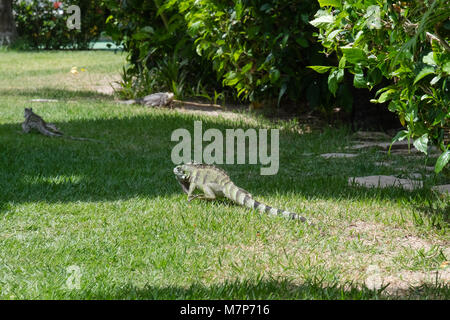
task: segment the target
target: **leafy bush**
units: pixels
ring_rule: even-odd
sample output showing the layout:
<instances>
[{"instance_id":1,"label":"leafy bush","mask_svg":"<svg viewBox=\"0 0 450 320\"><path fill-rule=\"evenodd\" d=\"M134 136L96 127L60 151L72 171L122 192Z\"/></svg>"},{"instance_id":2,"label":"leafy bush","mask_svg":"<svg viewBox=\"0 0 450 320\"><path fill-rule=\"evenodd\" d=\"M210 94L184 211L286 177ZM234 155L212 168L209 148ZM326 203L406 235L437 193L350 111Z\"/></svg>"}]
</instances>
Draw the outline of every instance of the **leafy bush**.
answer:
<instances>
[{"instance_id":1,"label":"leafy bush","mask_svg":"<svg viewBox=\"0 0 450 320\"><path fill-rule=\"evenodd\" d=\"M127 74L135 76L133 81L137 84L148 83L137 79L147 78L149 74L157 74L158 78L152 84L148 91L159 90L174 90L174 85L181 95L187 89L201 95L218 96L216 89L224 91L228 97L245 101L266 102L270 105L277 105L281 99L303 101L308 100L309 107L330 106L331 97L326 86L326 78L305 67L313 63L322 63L327 59L318 53L320 47L312 35L314 28L307 23L319 7L315 2L296 0L286 0L274 2L259 0L224 1L212 0L196 1L192 0L142 1L131 0L118 2L113 0L106 0L107 5L112 14L108 19L107 31L115 40L124 44L125 50L129 52ZM142 93L146 90L141 88L136 90Z\"/></svg>"},{"instance_id":2,"label":"leafy bush","mask_svg":"<svg viewBox=\"0 0 450 320\"><path fill-rule=\"evenodd\" d=\"M34 0L30 1L16 0L13 3L13 9L19 37L18 45L23 48L38 49L53 49L68 48L85 49L89 48L90 42L95 41L99 36L104 27L106 13L103 5L89 0L66 0L62 1L42 0ZM70 14L64 11L71 5L79 5L81 13L81 30L69 29L65 23Z\"/></svg>"},{"instance_id":3,"label":"leafy bush","mask_svg":"<svg viewBox=\"0 0 450 320\"><path fill-rule=\"evenodd\" d=\"M122 86L127 89L121 94L128 98L138 97L158 91L173 91L178 98L183 96L188 89L193 92L202 87L202 81L208 81L214 85L218 85L210 63L196 54L193 41L187 33L187 25L182 15L178 14L176 10L164 8L164 12L158 12L158 8L162 10L157 1L146 1L132 0L126 1L104 0L111 13L107 20L106 31L116 43L121 43L128 54L127 58L128 63L123 72ZM192 86L187 88L183 85L189 82Z\"/></svg>"},{"instance_id":4,"label":"leafy bush","mask_svg":"<svg viewBox=\"0 0 450 320\"><path fill-rule=\"evenodd\" d=\"M427 153L429 144L433 143L441 149L442 153L436 164L436 172L441 171L450 160L449 142L444 138L450 129L450 47L448 43L450 34L450 13L448 0L428 0L399 2L375 0L318 0L321 8L310 23L319 29L318 38L325 49L326 55L335 54L338 58L338 66L310 66L319 73L328 73L328 88L333 94L337 91L346 71L353 74L353 85L358 88L372 88L381 82L384 77L392 81L391 85L385 87L377 92L378 99L371 100L375 103L389 102L389 110L398 114L401 122L406 128L397 134L393 141L413 138L415 147L422 152Z\"/></svg>"},{"instance_id":5,"label":"leafy bush","mask_svg":"<svg viewBox=\"0 0 450 320\"><path fill-rule=\"evenodd\" d=\"M213 63L213 67L219 78L223 80L223 84L235 89L238 96L251 101L275 98L279 101L286 93L293 100L298 99L305 90L317 77L305 68L311 57L311 52L315 53L318 49L310 49L313 44L311 35L312 31L308 23L310 14L317 8L313 2L303 1L286 1L268 2L264 0L240 1L190 1L178 2L178 11L184 14L188 25L188 31L195 43L197 53L204 56ZM170 8L170 1L166 6Z\"/></svg>"}]
</instances>

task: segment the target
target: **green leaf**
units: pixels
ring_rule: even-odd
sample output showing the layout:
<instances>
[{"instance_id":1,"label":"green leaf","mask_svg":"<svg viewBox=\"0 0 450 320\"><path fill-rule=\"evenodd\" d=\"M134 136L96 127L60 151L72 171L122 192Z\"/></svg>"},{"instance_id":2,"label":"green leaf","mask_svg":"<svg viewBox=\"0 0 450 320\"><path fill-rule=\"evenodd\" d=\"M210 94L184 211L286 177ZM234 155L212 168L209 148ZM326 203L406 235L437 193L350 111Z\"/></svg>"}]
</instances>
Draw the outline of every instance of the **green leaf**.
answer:
<instances>
[{"instance_id":1,"label":"green leaf","mask_svg":"<svg viewBox=\"0 0 450 320\"><path fill-rule=\"evenodd\" d=\"M225 84L229 86L233 86L237 84L239 82L239 78L235 78L233 79L226 79L222 82Z\"/></svg>"},{"instance_id":2,"label":"green leaf","mask_svg":"<svg viewBox=\"0 0 450 320\"><path fill-rule=\"evenodd\" d=\"M189 24L188 27L190 31L194 33L198 33L200 29L204 27L204 22L199 20Z\"/></svg>"},{"instance_id":3,"label":"green leaf","mask_svg":"<svg viewBox=\"0 0 450 320\"><path fill-rule=\"evenodd\" d=\"M283 48L285 47L287 43L289 38L289 34L288 33L284 35L281 43L281 47Z\"/></svg>"},{"instance_id":4,"label":"green leaf","mask_svg":"<svg viewBox=\"0 0 450 320\"><path fill-rule=\"evenodd\" d=\"M269 74L270 79L271 83L275 83L280 77L280 72L279 70L274 68L274 69L271 70Z\"/></svg>"},{"instance_id":5,"label":"green leaf","mask_svg":"<svg viewBox=\"0 0 450 320\"><path fill-rule=\"evenodd\" d=\"M328 42L329 41L333 41L336 36L341 32L343 31L340 29L336 29L338 30L335 30L329 33L327 37Z\"/></svg>"},{"instance_id":6,"label":"green leaf","mask_svg":"<svg viewBox=\"0 0 450 320\"><path fill-rule=\"evenodd\" d=\"M202 51L206 49L210 46L209 43L205 42L200 42L196 47L196 51L199 56L202 56Z\"/></svg>"},{"instance_id":7,"label":"green leaf","mask_svg":"<svg viewBox=\"0 0 450 320\"><path fill-rule=\"evenodd\" d=\"M336 70L335 70L329 74L328 81L328 87L331 93L335 96L338 88L338 80Z\"/></svg>"},{"instance_id":8,"label":"green leaf","mask_svg":"<svg viewBox=\"0 0 450 320\"><path fill-rule=\"evenodd\" d=\"M343 54L346 58L347 61L354 64L362 63L367 61L367 55L364 50L357 48L351 48L341 47Z\"/></svg>"},{"instance_id":9,"label":"green leaf","mask_svg":"<svg viewBox=\"0 0 450 320\"><path fill-rule=\"evenodd\" d=\"M389 155L393 144L397 141L401 141L409 137L409 135L408 131L404 130L400 130L393 139L389 148L388 153Z\"/></svg>"},{"instance_id":10,"label":"green leaf","mask_svg":"<svg viewBox=\"0 0 450 320\"><path fill-rule=\"evenodd\" d=\"M399 131L393 139L392 142L392 144L396 142L397 141L401 141L408 137L408 131L404 130L400 130L402 131Z\"/></svg>"},{"instance_id":11,"label":"green leaf","mask_svg":"<svg viewBox=\"0 0 450 320\"><path fill-rule=\"evenodd\" d=\"M438 173L447 165L450 160L450 150L448 150L446 151L440 155L440 156L437 160L435 168L435 172Z\"/></svg>"},{"instance_id":12,"label":"green leaf","mask_svg":"<svg viewBox=\"0 0 450 320\"><path fill-rule=\"evenodd\" d=\"M334 68L331 66L309 66L306 68L310 68L317 72L321 74L328 72L331 68Z\"/></svg>"},{"instance_id":13,"label":"green leaf","mask_svg":"<svg viewBox=\"0 0 450 320\"><path fill-rule=\"evenodd\" d=\"M339 0L318 0L320 7L330 6L338 8L341 8L341 1Z\"/></svg>"},{"instance_id":14,"label":"green leaf","mask_svg":"<svg viewBox=\"0 0 450 320\"><path fill-rule=\"evenodd\" d=\"M367 82L365 78L364 73L356 73L354 76L354 82L353 80L354 87L359 88L367 88Z\"/></svg>"},{"instance_id":15,"label":"green leaf","mask_svg":"<svg viewBox=\"0 0 450 320\"><path fill-rule=\"evenodd\" d=\"M389 103L388 108L388 110L392 112L400 112L402 110L402 106L400 102L393 100Z\"/></svg>"},{"instance_id":16,"label":"green leaf","mask_svg":"<svg viewBox=\"0 0 450 320\"><path fill-rule=\"evenodd\" d=\"M425 77L431 74L434 74L434 67L426 66L428 67L424 67L417 75L414 80L413 85L414 85L419 81Z\"/></svg>"},{"instance_id":17,"label":"green leaf","mask_svg":"<svg viewBox=\"0 0 450 320\"><path fill-rule=\"evenodd\" d=\"M443 66L443 71L448 74L450 74L450 61L448 62L446 62Z\"/></svg>"},{"instance_id":18,"label":"green leaf","mask_svg":"<svg viewBox=\"0 0 450 320\"><path fill-rule=\"evenodd\" d=\"M233 53L233 58L235 62L237 62L242 52L243 51L239 50Z\"/></svg>"},{"instance_id":19,"label":"green leaf","mask_svg":"<svg viewBox=\"0 0 450 320\"><path fill-rule=\"evenodd\" d=\"M230 80L236 78L237 74L235 73L237 72L231 71L229 72L225 75L225 76L227 80Z\"/></svg>"},{"instance_id":20,"label":"green leaf","mask_svg":"<svg viewBox=\"0 0 450 320\"><path fill-rule=\"evenodd\" d=\"M390 99L390 97L397 91L393 89L389 89L381 94L378 100L376 100L378 104L379 103L383 103Z\"/></svg>"},{"instance_id":21,"label":"green leaf","mask_svg":"<svg viewBox=\"0 0 450 320\"><path fill-rule=\"evenodd\" d=\"M241 73L247 73L252 68L253 64L252 62L251 62L247 64L241 69Z\"/></svg>"},{"instance_id":22,"label":"green leaf","mask_svg":"<svg viewBox=\"0 0 450 320\"><path fill-rule=\"evenodd\" d=\"M376 84L380 83L382 80L383 76L381 72L377 67L376 69L370 70L368 76L369 80L373 85Z\"/></svg>"},{"instance_id":23,"label":"green leaf","mask_svg":"<svg viewBox=\"0 0 450 320\"><path fill-rule=\"evenodd\" d=\"M278 105L279 106L282 96L284 95L287 89L287 83L283 83L280 89L278 100L277 106Z\"/></svg>"},{"instance_id":24,"label":"green leaf","mask_svg":"<svg viewBox=\"0 0 450 320\"><path fill-rule=\"evenodd\" d=\"M344 77L344 69L340 69L340 68L336 70L335 69L336 75L336 76L338 83L341 83L343 81Z\"/></svg>"},{"instance_id":25,"label":"green leaf","mask_svg":"<svg viewBox=\"0 0 450 320\"><path fill-rule=\"evenodd\" d=\"M327 27L328 24L330 24L334 23L335 19L331 14L327 14L319 17L311 21L309 23L318 28L323 28Z\"/></svg>"},{"instance_id":26,"label":"green leaf","mask_svg":"<svg viewBox=\"0 0 450 320\"><path fill-rule=\"evenodd\" d=\"M436 84L441 78L441 76L437 75L439 76L435 76L430 82L430 86L431 84L432 86Z\"/></svg>"},{"instance_id":27,"label":"green leaf","mask_svg":"<svg viewBox=\"0 0 450 320\"><path fill-rule=\"evenodd\" d=\"M416 149L426 154L427 154L428 144L428 134L425 134L420 137L420 138L415 140L413 143Z\"/></svg>"},{"instance_id":28,"label":"green leaf","mask_svg":"<svg viewBox=\"0 0 450 320\"><path fill-rule=\"evenodd\" d=\"M345 56L342 56L339 62L339 69L344 69L346 64L346 60Z\"/></svg>"},{"instance_id":29,"label":"green leaf","mask_svg":"<svg viewBox=\"0 0 450 320\"><path fill-rule=\"evenodd\" d=\"M433 66L436 66L437 65L435 61L433 55L435 54L432 51L427 54L427 55L423 57L422 61L426 64Z\"/></svg>"}]
</instances>

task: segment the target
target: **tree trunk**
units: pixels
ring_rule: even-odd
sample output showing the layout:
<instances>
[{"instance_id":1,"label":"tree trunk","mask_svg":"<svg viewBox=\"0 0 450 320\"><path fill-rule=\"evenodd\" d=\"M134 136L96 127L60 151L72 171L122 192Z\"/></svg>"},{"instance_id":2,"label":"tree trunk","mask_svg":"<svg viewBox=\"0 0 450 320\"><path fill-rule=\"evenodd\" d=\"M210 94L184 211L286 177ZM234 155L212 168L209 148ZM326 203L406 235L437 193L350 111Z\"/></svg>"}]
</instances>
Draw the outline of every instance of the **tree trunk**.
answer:
<instances>
[{"instance_id":1,"label":"tree trunk","mask_svg":"<svg viewBox=\"0 0 450 320\"><path fill-rule=\"evenodd\" d=\"M12 11L12 0L0 0L0 45L4 45L12 43L17 37L17 33L14 19Z\"/></svg>"}]
</instances>

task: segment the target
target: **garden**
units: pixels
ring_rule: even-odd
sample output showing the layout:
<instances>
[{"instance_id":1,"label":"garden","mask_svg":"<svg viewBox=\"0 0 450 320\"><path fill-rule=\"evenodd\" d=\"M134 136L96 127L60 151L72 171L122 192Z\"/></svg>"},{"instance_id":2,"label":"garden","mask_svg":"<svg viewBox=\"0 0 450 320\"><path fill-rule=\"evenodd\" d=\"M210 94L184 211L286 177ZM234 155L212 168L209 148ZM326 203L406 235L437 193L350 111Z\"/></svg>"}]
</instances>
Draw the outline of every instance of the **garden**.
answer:
<instances>
[{"instance_id":1,"label":"garden","mask_svg":"<svg viewBox=\"0 0 450 320\"><path fill-rule=\"evenodd\" d=\"M448 0L402 1L360 0L276 1L252 0L220 1L210 0L100 1L0 0L0 143L0 299L362 299L450 299L450 166L450 18ZM205 200L198 195L190 202L174 173L177 129L193 136L188 158L199 158L208 164L225 170L233 183L261 203L306 217L306 223L245 206L222 190L225 199ZM28 107L47 125L55 125L61 134L49 137L30 122L31 133L24 129ZM246 134L239 145L228 148L225 139L230 132ZM275 174L262 174L264 150L276 167ZM145 102L155 93L169 93L168 99L153 106ZM208 163L208 152L211 157L222 161ZM254 131L259 143L250 143ZM202 138L196 140L200 122ZM221 134L226 148L219 146Z\"/></svg>"}]
</instances>

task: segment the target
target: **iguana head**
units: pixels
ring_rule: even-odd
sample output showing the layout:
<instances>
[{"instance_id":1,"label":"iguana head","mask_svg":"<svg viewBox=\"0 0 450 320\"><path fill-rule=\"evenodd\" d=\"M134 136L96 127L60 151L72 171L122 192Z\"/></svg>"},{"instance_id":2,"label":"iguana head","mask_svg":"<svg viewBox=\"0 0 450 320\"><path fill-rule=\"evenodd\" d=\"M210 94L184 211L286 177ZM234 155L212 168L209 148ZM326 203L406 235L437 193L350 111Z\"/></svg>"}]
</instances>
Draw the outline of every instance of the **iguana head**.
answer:
<instances>
[{"instance_id":1,"label":"iguana head","mask_svg":"<svg viewBox=\"0 0 450 320\"><path fill-rule=\"evenodd\" d=\"M189 188L190 184L189 178L193 168L192 163L187 163L189 164L184 164L176 166L173 170L174 173L177 180L185 193L188 193Z\"/></svg>"},{"instance_id":2,"label":"iguana head","mask_svg":"<svg viewBox=\"0 0 450 320\"><path fill-rule=\"evenodd\" d=\"M32 108L25 108L24 111L24 116L26 117L30 114L32 113Z\"/></svg>"}]
</instances>

